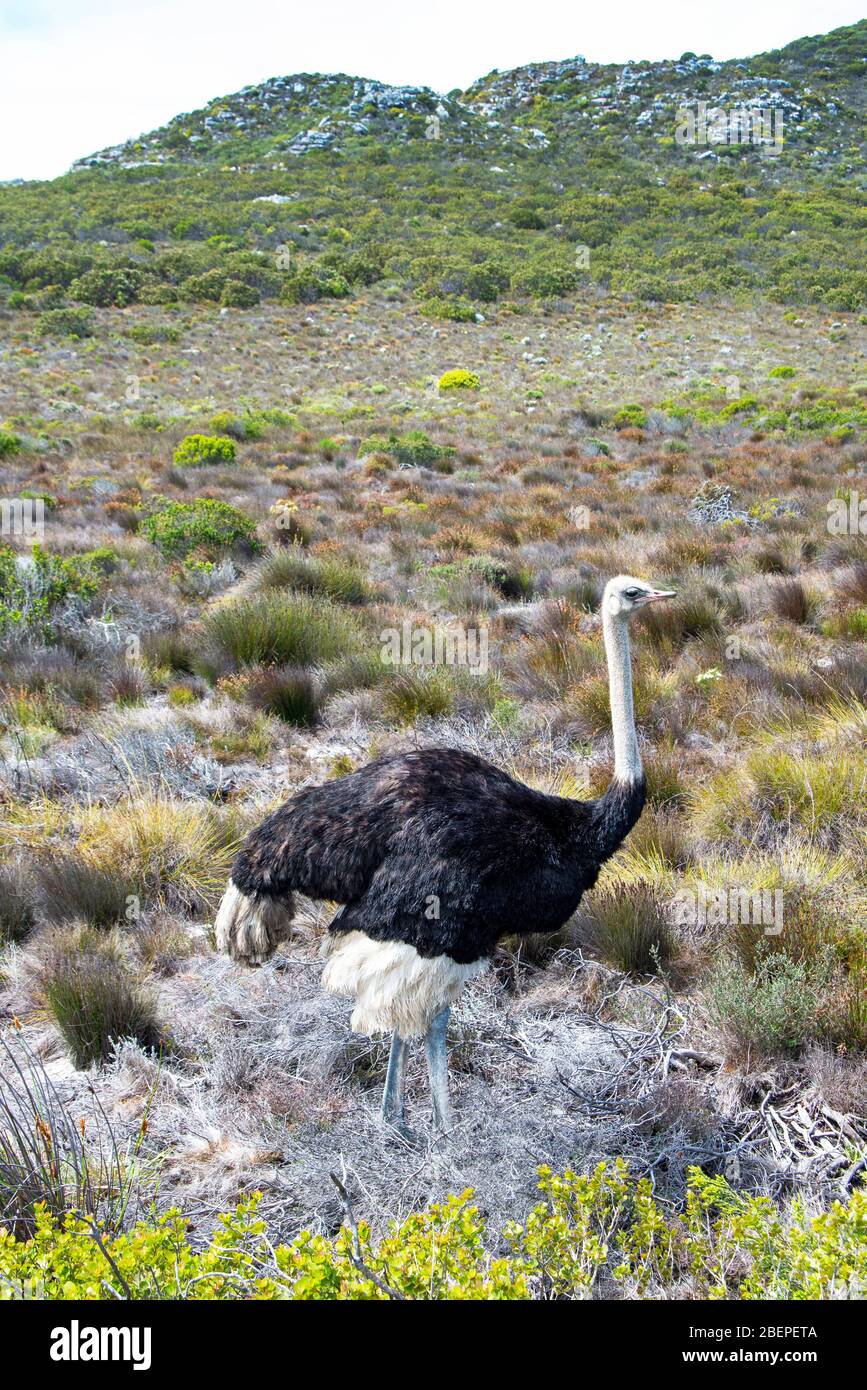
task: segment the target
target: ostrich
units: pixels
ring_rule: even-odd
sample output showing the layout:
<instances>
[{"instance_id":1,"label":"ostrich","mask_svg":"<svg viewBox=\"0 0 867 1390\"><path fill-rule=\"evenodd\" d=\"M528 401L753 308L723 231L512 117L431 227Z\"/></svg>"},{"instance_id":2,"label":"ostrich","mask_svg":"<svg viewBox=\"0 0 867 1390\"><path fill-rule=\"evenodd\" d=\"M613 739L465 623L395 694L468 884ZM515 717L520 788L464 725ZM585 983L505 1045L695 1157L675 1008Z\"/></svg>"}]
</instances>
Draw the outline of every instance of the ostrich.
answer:
<instances>
[{"instance_id":1,"label":"ostrich","mask_svg":"<svg viewBox=\"0 0 867 1390\"><path fill-rule=\"evenodd\" d=\"M634 612L673 595L627 575L607 583L601 607L608 670L614 751L614 777L602 797L584 802L535 791L469 752L436 747L378 759L349 776L298 792L250 833L235 860L216 921L217 948L250 965L262 964L291 930L294 892L342 904L330 924L323 987L356 1000L350 1026L360 1033L392 1032L382 1107L383 1122L406 1134L404 1090L407 1041L424 1037L436 1129L447 1132L451 1125L445 1037L450 1011L464 983L484 969L502 935L557 931L569 917L642 813L646 790L634 720L628 622Z\"/></svg>"}]
</instances>

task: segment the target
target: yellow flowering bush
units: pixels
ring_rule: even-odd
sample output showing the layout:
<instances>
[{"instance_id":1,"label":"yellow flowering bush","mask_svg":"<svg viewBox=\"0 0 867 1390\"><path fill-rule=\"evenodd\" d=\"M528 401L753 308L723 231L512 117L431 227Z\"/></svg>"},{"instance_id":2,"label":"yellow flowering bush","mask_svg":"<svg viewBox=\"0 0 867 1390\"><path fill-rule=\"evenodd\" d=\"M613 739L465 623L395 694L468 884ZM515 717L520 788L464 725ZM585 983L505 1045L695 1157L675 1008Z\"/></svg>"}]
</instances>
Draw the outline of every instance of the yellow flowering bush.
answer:
<instances>
[{"instance_id":1,"label":"yellow flowering bush","mask_svg":"<svg viewBox=\"0 0 867 1390\"><path fill-rule=\"evenodd\" d=\"M463 369L453 369L446 372L440 377L438 385L441 392L445 392L453 390L478 390L481 384L480 378L476 373Z\"/></svg>"}]
</instances>

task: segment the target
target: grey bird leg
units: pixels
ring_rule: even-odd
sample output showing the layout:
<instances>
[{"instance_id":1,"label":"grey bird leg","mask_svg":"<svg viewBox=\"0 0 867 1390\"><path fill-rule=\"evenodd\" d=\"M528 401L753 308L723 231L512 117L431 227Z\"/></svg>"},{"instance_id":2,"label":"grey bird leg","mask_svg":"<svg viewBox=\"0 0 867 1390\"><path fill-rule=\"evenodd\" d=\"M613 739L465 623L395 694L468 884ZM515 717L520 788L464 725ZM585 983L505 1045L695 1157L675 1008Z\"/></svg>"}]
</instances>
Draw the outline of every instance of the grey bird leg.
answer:
<instances>
[{"instance_id":1,"label":"grey bird leg","mask_svg":"<svg viewBox=\"0 0 867 1390\"><path fill-rule=\"evenodd\" d=\"M383 1094L381 1114L383 1122L402 1131L405 1127L405 1078L407 1043L395 1030L392 1039Z\"/></svg>"},{"instance_id":2,"label":"grey bird leg","mask_svg":"<svg viewBox=\"0 0 867 1390\"><path fill-rule=\"evenodd\" d=\"M447 1005L433 1020L426 1039L427 1063L433 1106L435 1128L443 1133L450 1132L453 1123L449 1092L446 1034L451 1010Z\"/></svg>"}]
</instances>

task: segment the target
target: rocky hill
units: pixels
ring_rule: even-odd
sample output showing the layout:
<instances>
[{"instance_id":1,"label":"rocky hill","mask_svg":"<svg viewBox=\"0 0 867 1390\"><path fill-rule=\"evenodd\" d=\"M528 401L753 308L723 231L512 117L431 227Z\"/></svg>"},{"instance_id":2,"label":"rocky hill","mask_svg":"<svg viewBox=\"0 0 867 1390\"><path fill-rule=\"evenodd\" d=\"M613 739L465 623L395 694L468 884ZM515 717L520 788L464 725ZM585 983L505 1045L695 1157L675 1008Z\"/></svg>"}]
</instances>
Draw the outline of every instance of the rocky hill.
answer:
<instances>
[{"instance_id":1,"label":"rocky hill","mask_svg":"<svg viewBox=\"0 0 867 1390\"><path fill-rule=\"evenodd\" d=\"M580 57L489 74L464 91L445 94L339 74L282 76L218 99L146 136L81 160L70 174L51 183L0 187L0 288L12 308L62 309L65 296L99 306L196 300L242 309L269 297L291 303L346 297L378 282L395 294L409 292L428 316L472 322L496 301L557 300L584 291L660 301L763 295L785 304L818 304L835 312L867 309L865 214L867 21L757 57L721 63L688 53L671 62L598 65Z\"/></svg>"},{"instance_id":2,"label":"rocky hill","mask_svg":"<svg viewBox=\"0 0 867 1390\"><path fill-rule=\"evenodd\" d=\"M178 116L162 129L78 161L75 170L104 166L131 168L192 160L235 161L256 167L289 167L286 159L328 148L350 154L360 141L402 144L418 139L439 140L460 153L522 156L527 151L566 154L590 138L613 137L628 149L671 148L679 109L705 105L730 112L742 108L770 113L781 123L790 156L815 161L815 167L833 167L839 160L848 174L864 169L867 56L867 20L822 37L802 39L776 51L748 59L717 62L709 55L683 54L678 60L602 66L579 57L487 74L465 91L441 95L425 87L395 86L348 75L299 74L278 77L210 102L204 109ZM697 148L697 155L717 159L718 148Z\"/></svg>"}]
</instances>

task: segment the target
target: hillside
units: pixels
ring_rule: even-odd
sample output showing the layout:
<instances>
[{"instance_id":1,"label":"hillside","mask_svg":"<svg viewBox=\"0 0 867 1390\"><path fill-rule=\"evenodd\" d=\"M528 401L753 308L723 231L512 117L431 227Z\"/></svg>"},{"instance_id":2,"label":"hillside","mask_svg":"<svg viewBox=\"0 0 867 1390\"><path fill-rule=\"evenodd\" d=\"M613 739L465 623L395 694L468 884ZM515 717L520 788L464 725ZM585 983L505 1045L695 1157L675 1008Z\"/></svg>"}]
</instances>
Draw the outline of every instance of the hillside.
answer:
<instances>
[{"instance_id":1,"label":"hillside","mask_svg":"<svg viewBox=\"0 0 867 1390\"><path fill-rule=\"evenodd\" d=\"M433 316L470 316L488 302L600 290L663 301L766 292L779 302L855 310L865 307L865 81L867 20L855 25L750 59L722 63L688 54L673 62L601 66L580 58L487 75L465 91L446 95L341 75L283 76L219 99L149 135L81 160L71 174L51 183L0 187L0 276L25 293L66 286L93 266L128 267L149 297L219 297L226 279L241 279L255 295L313 300L381 279L409 289ZM727 112L725 126L715 123L692 144L678 140L679 110L700 110ZM764 111L765 127L739 132L733 112ZM22 254L33 243L45 248L41 258ZM226 261L241 251L261 261ZM189 282L214 270L204 286ZM115 298L134 294L127 281ZM112 287L96 292L111 303Z\"/></svg>"}]
</instances>

